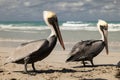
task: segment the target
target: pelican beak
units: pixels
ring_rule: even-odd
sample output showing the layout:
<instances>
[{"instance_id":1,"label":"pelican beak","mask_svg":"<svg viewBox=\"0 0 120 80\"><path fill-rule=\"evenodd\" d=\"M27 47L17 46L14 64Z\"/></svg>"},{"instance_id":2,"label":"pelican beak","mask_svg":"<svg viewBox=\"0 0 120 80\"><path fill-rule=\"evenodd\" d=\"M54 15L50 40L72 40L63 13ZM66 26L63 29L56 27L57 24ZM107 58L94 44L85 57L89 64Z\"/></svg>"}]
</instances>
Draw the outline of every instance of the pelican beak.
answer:
<instances>
[{"instance_id":1,"label":"pelican beak","mask_svg":"<svg viewBox=\"0 0 120 80\"><path fill-rule=\"evenodd\" d=\"M51 11L44 11L43 13L44 19L47 25L50 26L51 26L52 29L51 29L54 35L55 33L56 35L57 36L60 43L63 48L64 51L65 49L65 48L61 34L58 23L58 21L57 17L55 13Z\"/></svg>"},{"instance_id":2,"label":"pelican beak","mask_svg":"<svg viewBox=\"0 0 120 80\"><path fill-rule=\"evenodd\" d=\"M108 31L107 30L103 30L104 39L106 52L107 56L109 54L108 45L108 41L107 37L108 33L107 35Z\"/></svg>"},{"instance_id":3,"label":"pelican beak","mask_svg":"<svg viewBox=\"0 0 120 80\"><path fill-rule=\"evenodd\" d=\"M53 24L54 29L60 43L63 48L64 51L65 49L64 42L63 41L59 27L57 17L56 16L52 19L54 20L52 26Z\"/></svg>"}]
</instances>

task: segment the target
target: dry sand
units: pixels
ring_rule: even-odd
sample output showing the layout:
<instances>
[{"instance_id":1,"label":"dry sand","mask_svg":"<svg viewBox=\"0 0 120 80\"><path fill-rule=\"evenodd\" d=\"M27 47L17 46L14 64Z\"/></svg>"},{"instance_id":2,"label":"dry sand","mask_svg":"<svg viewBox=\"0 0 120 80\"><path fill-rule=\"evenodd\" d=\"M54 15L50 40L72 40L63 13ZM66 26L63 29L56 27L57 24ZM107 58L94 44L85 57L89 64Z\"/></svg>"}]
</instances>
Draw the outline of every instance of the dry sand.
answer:
<instances>
[{"instance_id":1,"label":"dry sand","mask_svg":"<svg viewBox=\"0 0 120 80\"><path fill-rule=\"evenodd\" d=\"M36 61L35 66L38 71L36 75L32 75L24 74L24 66L19 64L10 63L4 66L1 66L0 69L0 80L120 80L120 78L116 78L116 75L116 74L120 74L120 73L117 72L120 71L120 69L116 67L117 62L119 62L120 58L120 53L111 53L108 55L107 55L103 52L95 58L94 59L94 64L97 66L93 67L90 67L90 64L88 64L88 67L83 67L81 63L82 62L77 62L65 63L66 58L67 59L69 51L53 51L47 58L42 61L37 62ZM0 49L0 64L2 64L6 58L6 57L10 55L9 52L11 52L15 49L14 48L10 48L2 47ZM31 71L32 70L31 65L28 65L28 69ZM118 77L120 77L120 75L119 76L117 76Z\"/></svg>"}]
</instances>

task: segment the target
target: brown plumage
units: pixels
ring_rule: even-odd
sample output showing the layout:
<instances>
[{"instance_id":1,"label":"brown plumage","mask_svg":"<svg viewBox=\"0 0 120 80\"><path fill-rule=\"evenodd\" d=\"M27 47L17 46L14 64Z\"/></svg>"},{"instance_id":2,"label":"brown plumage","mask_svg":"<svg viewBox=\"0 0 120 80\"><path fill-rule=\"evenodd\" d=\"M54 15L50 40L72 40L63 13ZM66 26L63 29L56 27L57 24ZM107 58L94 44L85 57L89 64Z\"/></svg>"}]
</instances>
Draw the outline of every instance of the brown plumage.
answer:
<instances>
[{"instance_id":1,"label":"brown plumage","mask_svg":"<svg viewBox=\"0 0 120 80\"><path fill-rule=\"evenodd\" d=\"M59 29L57 16L56 15L54 12L48 11L44 11L44 14L43 12L44 19L47 25L50 26L51 30L51 32L50 36L46 39L33 41L26 43L23 44L16 48L16 49L12 55L6 60L5 64L10 63L10 62L13 63L24 64L25 68L25 72L28 73L27 68L27 64L32 64L32 67L35 72L35 70L34 63L38 61L40 61L47 57L51 52L54 48L56 44L57 40L57 37L60 43L63 48L64 49L65 49L61 34Z\"/></svg>"},{"instance_id":2,"label":"brown plumage","mask_svg":"<svg viewBox=\"0 0 120 80\"><path fill-rule=\"evenodd\" d=\"M101 40L87 40L76 43L72 49L69 55L71 56L65 61L67 62L78 61L82 61L84 65L85 66L86 66L84 61L90 61L92 65L93 66L94 66L93 59L95 57L104 49L105 46L106 52L108 55L108 47L107 34L108 30L107 32L108 28L108 26L107 22L103 21L104 20L99 20L98 23L98 28L101 34L102 38Z\"/></svg>"}]
</instances>

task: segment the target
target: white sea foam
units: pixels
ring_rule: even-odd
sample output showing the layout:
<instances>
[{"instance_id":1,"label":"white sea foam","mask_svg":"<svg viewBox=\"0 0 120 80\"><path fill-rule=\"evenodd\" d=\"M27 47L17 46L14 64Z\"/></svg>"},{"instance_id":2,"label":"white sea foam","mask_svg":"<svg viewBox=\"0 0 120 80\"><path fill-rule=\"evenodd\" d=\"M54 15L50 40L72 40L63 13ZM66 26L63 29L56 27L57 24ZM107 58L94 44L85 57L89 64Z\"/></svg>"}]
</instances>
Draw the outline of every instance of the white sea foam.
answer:
<instances>
[{"instance_id":1,"label":"white sea foam","mask_svg":"<svg viewBox=\"0 0 120 80\"><path fill-rule=\"evenodd\" d=\"M62 24L62 29L65 30L83 30L94 31L98 30L97 27L96 23L85 22L81 22L80 20L80 22L68 21ZM120 23L109 23L109 31L120 31Z\"/></svg>"},{"instance_id":2,"label":"white sea foam","mask_svg":"<svg viewBox=\"0 0 120 80\"><path fill-rule=\"evenodd\" d=\"M84 30L93 31L97 31L98 30L97 27L96 22L89 22L75 21L67 21L63 23L60 25L60 28L63 30ZM40 25L25 23L27 24L24 23L20 24L16 24L10 23L12 24L0 24L0 30L5 30L6 31L15 30L13 31L18 30L16 31L20 30L26 32L28 32L28 30L31 30L32 33L32 30L45 30L49 29L49 27L45 25L42 25L38 26ZM120 22L118 23L119 22L115 23L109 23L109 31L120 31Z\"/></svg>"},{"instance_id":3,"label":"white sea foam","mask_svg":"<svg viewBox=\"0 0 120 80\"><path fill-rule=\"evenodd\" d=\"M0 26L0 30L43 30L50 29L46 26L42 27L34 26L15 26L11 24L7 25L5 25L1 24Z\"/></svg>"}]
</instances>

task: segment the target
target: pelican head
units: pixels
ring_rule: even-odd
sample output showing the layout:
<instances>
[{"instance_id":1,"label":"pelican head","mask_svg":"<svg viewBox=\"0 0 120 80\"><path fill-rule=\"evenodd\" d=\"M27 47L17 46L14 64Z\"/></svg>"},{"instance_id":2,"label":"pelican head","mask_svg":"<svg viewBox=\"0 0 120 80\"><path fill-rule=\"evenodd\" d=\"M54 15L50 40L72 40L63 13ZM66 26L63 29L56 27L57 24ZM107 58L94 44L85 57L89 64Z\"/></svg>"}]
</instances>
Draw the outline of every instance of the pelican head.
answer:
<instances>
[{"instance_id":1,"label":"pelican head","mask_svg":"<svg viewBox=\"0 0 120 80\"><path fill-rule=\"evenodd\" d=\"M108 38L107 40L108 34L108 23L106 21L102 20L98 20L98 24L97 25L100 32L102 36L102 39L105 43L106 54L110 53L109 52L108 49Z\"/></svg>"},{"instance_id":2,"label":"pelican head","mask_svg":"<svg viewBox=\"0 0 120 80\"><path fill-rule=\"evenodd\" d=\"M64 50L65 50L65 48L61 34L58 23L58 21L57 17L55 13L51 11L43 11L43 16L45 21L47 25L51 27L51 35L56 35L57 36L60 43Z\"/></svg>"}]
</instances>

